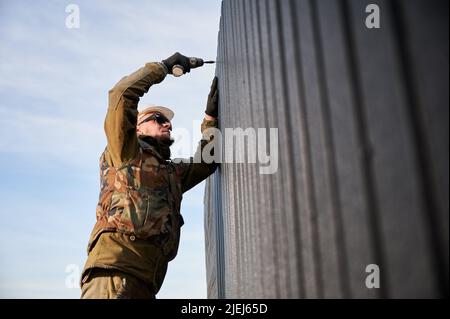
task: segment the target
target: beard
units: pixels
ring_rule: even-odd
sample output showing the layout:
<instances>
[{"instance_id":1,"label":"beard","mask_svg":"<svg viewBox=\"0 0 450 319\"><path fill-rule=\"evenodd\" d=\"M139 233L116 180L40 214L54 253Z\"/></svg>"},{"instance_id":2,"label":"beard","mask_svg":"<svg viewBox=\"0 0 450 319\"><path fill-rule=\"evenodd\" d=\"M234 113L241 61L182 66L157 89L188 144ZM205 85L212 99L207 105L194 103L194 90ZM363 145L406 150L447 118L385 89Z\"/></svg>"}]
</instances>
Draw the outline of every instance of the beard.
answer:
<instances>
[{"instance_id":1,"label":"beard","mask_svg":"<svg viewBox=\"0 0 450 319\"><path fill-rule=\"evenodd\" d=\"M175 141L171 138L153 138L157 143L157 145L156 146L160 154L164 159L169 160L171 155L170 147L174 142Z\"/></svg>"},{"instance_id":2,"label":"beard","mask_svg":"<svg viewBox=\"0 0 450 319\"><path fill-rule=\"evenodd\" d=\"M170 138L172 137L167 138L163 137L154 137L154 138L158 143L160 146L165 147L169 147L174 143L174 139Z\"/></svg>"},{"instance_id":3,"label":"beard","mask_svg":"<svg viewBox=\"0 0 450 319\"><path fill-rule=\"evenodd\" d=\"M169 160L171 155L170 147L174 142L175 141L171 138L166 138L147 136L140 135L138 138L155 147L155 148L158 152L165 160Z\"/></svg>"}]
</instances>

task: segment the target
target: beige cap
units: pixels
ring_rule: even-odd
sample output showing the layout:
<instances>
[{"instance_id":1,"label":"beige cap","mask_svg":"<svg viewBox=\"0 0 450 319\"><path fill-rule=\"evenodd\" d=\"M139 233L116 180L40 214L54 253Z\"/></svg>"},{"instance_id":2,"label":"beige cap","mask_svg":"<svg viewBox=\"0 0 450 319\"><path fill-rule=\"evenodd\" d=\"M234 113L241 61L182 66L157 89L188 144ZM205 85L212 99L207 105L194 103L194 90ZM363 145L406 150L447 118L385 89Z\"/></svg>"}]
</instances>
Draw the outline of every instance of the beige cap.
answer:
<instances>
[{"instance_id":1,"label":"beige cap","mask_svg":"<svg viewBox=\"0 0 450 319\"><path fill-rule=\"evenodd\" d=\"M156 112L158 112L165 116L170 121L172 120L174 116L174 112L168 108L167 107L151 105L146 107L141 111L139 113L137 122L139 123L147 117L147 115Z\"/></svg>"}]
</instances>

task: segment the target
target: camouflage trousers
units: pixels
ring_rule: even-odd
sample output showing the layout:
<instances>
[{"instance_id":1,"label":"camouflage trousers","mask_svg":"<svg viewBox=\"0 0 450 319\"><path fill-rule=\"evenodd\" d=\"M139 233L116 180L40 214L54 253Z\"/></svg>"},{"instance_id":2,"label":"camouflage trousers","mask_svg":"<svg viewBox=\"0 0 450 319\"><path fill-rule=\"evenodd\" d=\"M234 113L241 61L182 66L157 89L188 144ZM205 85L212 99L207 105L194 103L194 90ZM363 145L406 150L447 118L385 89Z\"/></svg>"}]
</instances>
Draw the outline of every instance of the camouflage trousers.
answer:
<instances>
[{"instance_id":1,"label":"camouflage trousers","mask_svg":"<svg viewBox=\"0 0 450 319\"><path fill-rule=\"evenodd\" d=\"M152 287L143 281L135 277L124 272L113 270L94 268L90 272L86 281L82 284L81 291L82 289L81 299L155 299L155 296L152 291Z\"/></svg>"}]
</instances>

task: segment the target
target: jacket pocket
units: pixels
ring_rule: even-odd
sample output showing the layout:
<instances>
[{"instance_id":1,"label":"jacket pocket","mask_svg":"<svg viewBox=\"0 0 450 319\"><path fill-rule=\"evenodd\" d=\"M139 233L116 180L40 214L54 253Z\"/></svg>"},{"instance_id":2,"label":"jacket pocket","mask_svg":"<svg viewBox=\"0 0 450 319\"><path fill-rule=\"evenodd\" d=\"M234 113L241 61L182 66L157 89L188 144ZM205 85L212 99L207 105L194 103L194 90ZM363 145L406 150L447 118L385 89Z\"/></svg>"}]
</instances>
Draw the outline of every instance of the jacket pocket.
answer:
<instances>
[{"instance_id":1,"label":"jacket pocket","mask_svg":"<svg viewBox=\"0 0 450 319\"><path fill-rule=\"evenodd\" d=\"M143 225L147 215L147 211L145 203L146 201L146 196L138 191L134 189L130 188L124 195L123 210L121 218L122 223L126 224L134 230L142 226Z\"/></svg>"},{"instance_id":2,"label":"jacket pocket","mask_svg":"<svg viewBox=\"0 0 450 319\"><path fill-rule=\"evenodd\" d=\"M170 211L170 207L168 199L168 188L155 188L147 191L147 199L146 197L148 215L149 219L154 218L159 218L166 214Z\"/></svg>"},{"instance_id":3,"label":"jacket pocket","mask_svg":"<svg viewBox=\"0 0 450 319\"><path fill-rule=\"evenodd\" d=\"M146 205L147 203L147 217L142 229L143 233L146 238L156 235L164 235L171 231L168 227L168 217L171 213L171 208L168 199L168 192L167 188L154 188L148 191Z\"/></svg>"},{"instance_id":4,"label":"jacket pocket","mask_svg":"<svg viewBox=\"0 0 450 319\"><path fill-rule=\"evenodd\" d=\"M138 237L147 238L153 235L158 235L164 232L167 215L171 212L168 203L168 196L165 189L148 189L146 188L139 191L138 190L130 189L127 193L123 212L122 213L122 223L128 225Z\"/></svg>"}]
</instances>

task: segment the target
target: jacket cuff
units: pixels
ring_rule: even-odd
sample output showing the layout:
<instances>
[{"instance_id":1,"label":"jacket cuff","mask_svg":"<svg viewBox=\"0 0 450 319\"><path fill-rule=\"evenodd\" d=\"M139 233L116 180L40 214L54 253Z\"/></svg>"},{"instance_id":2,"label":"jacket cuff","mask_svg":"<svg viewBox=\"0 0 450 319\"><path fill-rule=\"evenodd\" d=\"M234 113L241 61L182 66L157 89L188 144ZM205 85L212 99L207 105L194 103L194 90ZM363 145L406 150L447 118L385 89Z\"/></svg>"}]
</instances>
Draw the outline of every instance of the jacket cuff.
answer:
<instances>
[{"instance_id":1,"label":"jacket cuff","mask_svg":"<svg viewBox=\"0 0 450 319\"><path fill-rule=\"evenodd\" d=\"M168 73L168 68L166 66L163 62L155 62L164 69L164 70L166 76L169 72Z\"/></svg>"},{"instance_id":2,"label":"jacket cuff","mask_svg":"<svg viewBox=\"0 0 450 319\"><path fill-rule=\"evenodd\" d=\"M218 126L218 119L213 120L209 120L203 119L203 121L201 125L201 133L204 133L205 130L212 127L217 128Z\"/></svg>"}]
</instances>

